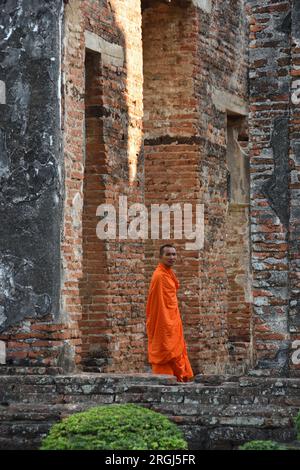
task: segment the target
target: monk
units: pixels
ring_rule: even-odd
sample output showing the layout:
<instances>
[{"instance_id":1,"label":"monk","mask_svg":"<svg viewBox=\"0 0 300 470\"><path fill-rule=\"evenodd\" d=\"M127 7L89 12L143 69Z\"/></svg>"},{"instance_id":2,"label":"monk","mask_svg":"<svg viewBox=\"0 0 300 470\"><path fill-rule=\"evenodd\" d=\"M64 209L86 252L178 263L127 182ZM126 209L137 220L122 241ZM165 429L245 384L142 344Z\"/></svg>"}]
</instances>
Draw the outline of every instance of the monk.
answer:
<instances>
[{"instance_id":1,"label":"monk","mask_svg":"<svg viewBox=\"0 0 300 470\"><path fill-rule=\"evenodd\" d=\"M179 282L172 268L176 261L176 250L173 245L167 244L160 247L160 261L152 276L148 296L146 311L147 317L146 326L148 338L148 357L152 367L152 372L156 374L166 374L176 376L178 382L188 382L194 375L188 358L186 346L183 333L183 329L177 299L177 291L179 287Z\"/></svg>"}]
</instances>

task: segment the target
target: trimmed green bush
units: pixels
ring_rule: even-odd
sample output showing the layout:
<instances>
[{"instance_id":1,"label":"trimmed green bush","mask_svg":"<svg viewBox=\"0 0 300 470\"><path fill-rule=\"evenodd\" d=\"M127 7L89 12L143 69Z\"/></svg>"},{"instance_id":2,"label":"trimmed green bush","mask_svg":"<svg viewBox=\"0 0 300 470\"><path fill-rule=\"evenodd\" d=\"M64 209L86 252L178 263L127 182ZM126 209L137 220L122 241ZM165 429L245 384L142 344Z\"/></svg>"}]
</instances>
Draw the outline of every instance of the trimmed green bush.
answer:
<instances>
[{"instance_id":1,"label":"trimmed green bush","mask_svg":"<svg viewBox=\"0 0 300 470\"><path fill-rule=\"evenodd\" d=\"M282 444L269 440L254 440L246 443L240 446L239 445L239 450L287 450L287 448Z\"/></svg>"},{"instance_id":2,"label":"trimmed green bush","mask_svg":"<svg viewBox=\"0 0 300 470\"><path fill-rule=\"evenodd\" d=\"M42 441L41 450L176 450L187 449L187 443L178 427L165 416L141 406L130 404L123 405L109 405L94 407L84 412L76 413L64 419L59 423L53 425L48 434Z\"/></svg>"},{"instance_id":3,"label":"trimmed green bush","mask_svg":"<svg viewBox=\"0 0 300 470\"><path fill-rule=\"evenodd\" d=\"M295 423L297 432L297 438L300 442L300 411L299 411L295 419Z\"/></svg>"}]
</instances>

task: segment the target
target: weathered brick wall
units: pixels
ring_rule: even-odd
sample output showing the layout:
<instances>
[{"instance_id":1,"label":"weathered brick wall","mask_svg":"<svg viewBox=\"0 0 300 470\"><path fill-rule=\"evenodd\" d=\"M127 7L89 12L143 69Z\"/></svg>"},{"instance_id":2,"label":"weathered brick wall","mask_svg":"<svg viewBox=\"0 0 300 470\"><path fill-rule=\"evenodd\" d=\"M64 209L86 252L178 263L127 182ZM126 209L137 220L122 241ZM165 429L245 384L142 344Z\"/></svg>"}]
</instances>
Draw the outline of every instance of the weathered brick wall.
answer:
<instances>
[{"instance_id":1,"label":"weathered brick wall","mask_svg":"<svg viewBox=\"0 0 300 470\"><path fill-rule=\"evenodd\" d=\"M198 198L199 186L197 175L199 148L196 138L198 110L193 81L194 65L197 54L197 41L198 23L195 7L182 7L176 2L168 4L154 2L154 6L150 6L143 11L144 98L145 165L145 201L150 214L151 204L177 204L190 203L194 205ZM176 272L180 282L179 300L189 352L193 365L197 369L200 350L198 317L199 301L199 264L197 251L185 251L184 246L187 240L177 240L178 258ZM151 275L157 264L159 247L167 240L154 240L148 239L146 245L146 278L148 287ZM171 217L171 227L173 224L173 217ZM173 230L169 237L173 236Z\"/></svg>"},{"instance_id":2,"label":"weathered brick wall","mask_svg":"<svg viewBox=\"0 0 300 470\"><path fill-rule=\"evenodd\" d=\"M227 346L228 338L227 320L229 293L226 250L230 249L226 244L227 181L226 146L227 111L232 109L236 112L245 111L247 98L247 26L243 10L243 2L213 2L211 7L206 3L207 9L195 8L195 2L147 2L145 6L143 17L144 83L145 172L145 198L148 205L152 203L192 203L195 217L195 206L202 203L205 207L205 243L203 251L186 251L184 245L187 240L176 240L179 255L176 270L181 285L179 297L189 353L196 373L201 370L220 371L229 363ZM161 240L146 243L147 283L157 262L157 253Z\"/></svg>"},{"instance_id":3,"label":"weathered brick wall","mask_svg":"<svg viewBox=\"0 0 300 470\"><path fill-rule=\"evenodd\" d=\"M136 0L129 9L121 2L72 1L65 2L63 31L56 33L58 40L63 38L62 65L62 128L64 135L64 216L62 226L62 295L60 312L56 309L56 322L52 317L35 326L32 319L8 333L14 341L20 333L21 344L10 343L8 349L13 348L12 360L18 362L18 356L26 361L70 368L84 357L86 365L105 366L108 371L142 367L145 356L144 325L144 287L143 246L141 242L100 242L92 233L98 219L92 213L100 202L118 202L118 194L129 194L129 202L143 202L143 157L141 145L142 89L142 61L140 3ZM151 19L151 7L144 11L145 105L145 133L148 156L145 167L147 182L146 201L203 203L207 205L205 217L205 248L201 254L192 251L183 253L178 272L182 287L180 299L189 346L195 371L202 369L205 363L208 369L221 370L226 361L228 286L224 266L226 187L225 143L226 113L216 98L224 89L243 96L245 85L242 41L235 42L234 33L244 36L244 27L240 28L240 12L236 15L236 4L230 4L226 10L227 28L232 29L230 36L222 27L223 7L206 1L204 10L196 8L198 2L183 1L165 5L155 1L159 16L157 28ZM102 125L103 142L92 142L84 123L86 114L88 124L91 118L85 97L85 41L90 41L101 55L100 79L103 97L93 110L95 126ZM149 84L149 72L156 74L157 68L164 78L156 83L156 88ZM153 177L157 179L160 193L153 187ZM152 258L154 249L147 250L147 261ZM101 41L94 36L85 38L85 31L99 36ZM159 171L162 161L166 166L166 173ZM147 284L153 265L148 264ZM158 99L153 107L154 94Z\"/></svg>"},{"instance_id":4,"label":"weathered brick wall","mask_svg":"<svg viewBox=\"0 0 300 470\"><path fill-rule=\"evenodd\" d=\"M299 74L299 1L244 0L220 2L180 0L165 1L131 0L129 4L120 0L73 0L49 4L32 0L32 6L43 13L45 35L33 36L40 27L38 15L32 19L32 32L25 8L17 14L6 10L3 46L8 53L0 71L1 130L0 134L2 199L4 248L1 252L1 340L6 343L8 363L62 366L66 371L78 364L111 372L144 370L146 355L145 326L145 300L151 274L157 263L157 252L162 240L130 240L100 241L95 232L97 224L96 207L103 202L115 204L118 213L119 195L128 195L128 203L181 203L204 204L205 214L204 250L186 251L186 239L176 240L179 256L176 272L181 284L179 300L189 352L195 372L206 371L240 370L252 362L267 367L287 367L291 340L299 340ZM231 204L228 195L228 157L229 149L228 125L232 116L247 117L248 91L250 95L249 125L251 246L248 237L248 203ZM248 53L250 62L249 84L247 78ZM243 149L247 155L247 141L244 134Z\"/></svg>"},{"instance_id":5,"label":"weathered brick wall","mask_svg":"<svg viewBox=\"0 0 300 470\"><path fill-rule=\"evenodd\" d=\"M205 22L200 15L200 42L198 51L200 66L198 74L199 85L201 126L199 132L206 138L200 164L200 180L203 190L203 198L207 214L205 234L205 248L203 252L203 270L200 282L203 313L218 316L223 325L219 327L219 345L212 342L211 348L219 351L212 356L212 363L219 362L220 369L229 362L236 360L238 369L238 356L231 355L227 348L235 334L234 329L236 320L233 302L234 286L232 267L240 241L237 232L247 228L247 220L236 219L234 226L228 227L230 208L230 201L228 193L228 164L227 160L228 142L227 132L229 115L246 116L248 111L247 68L247 37L248 25L244 13L244 2L213 2L212 18L208 16ZM209 329L217 336L214 320L209 322L205 330L206 339L210 337ZM244 261L241 257L234 269L244 271ZM244 335L249 335L248 325L246 321ZM242 357L246 364L248 357L247 351ZM242 315L244 297L241 301L240 311Z\"/></svg>"},{"instance_id":6,"label":"weathered brick wall","mask_svg":"<svg viewBox=\"0 0 300 470\"><path fill-rule=\"evenodd\" d=\"M95 237L97 222L96 207L103 202L112 203L118 208L118 194L128 195L128 204L143 201L142 126L142 62L140 1L133 0L129 10L123 1L82 1L73 0L64 2L31 2L37 17L28 19L28 5L7 5L7 18L12 17L14 22L5 26L4 37L9 48L7 73L15 73L16 82L11 89L7 86L10 97L7 104L24 123L14 130L15 137L26 143L26 150L21 145L17 151L22 163L28 152L28 159L34 163L19 171L15 190L11 179L7 180L7 196L16 198L16 206L21 215L20 234L29 231L21 243L16 243L14 253L7 253L1 258L8 284L7 317L13 326L5 324L1 339L5 341L7 363L61 366L66 370L71 369L84 358L88 365L106 366L108 370L133 370L143 368L145 359L144 328L144 287L143 264L144 251L142 243L123 240L104 242ZM97 50L99 57L99 86L102 90L102 99L91 108L91 96L85 97L85 47ZM103 143L91 137L93 119L94 129L103 126ZM24 63L16 62L21 50L22 41L26 42ZM15 230L18 211L14 210L10 217L11 229ZM64 162L59 160L62 154L60 147L61 129L63 133ZM5 77L1 75L1 108L3 87ZM21 106L14 105L9 101L17 99ZM38 36L41 26L43 16L43 34ZM9 278L9 271L15 271L17 275ZM3 238L10 244L8 231ZM60 269L60 241L61 237L61 274ZM61 211L64 200L63 217Z\"/></svg>"},{"instance_id":7,"label":"weathered brick wall","mask_svg":"<svg viewBox=\"0 0 300 470\"><path fill-rule=\"evenodd\" d=\"M293 1L291 12L291 101L290 118L290 149L289 158L290 176L289 180L290 194L290 210L289 233L289 279L290 293L289 298L290 302L289 307L289 325L292 341L297 340L296 346L299 350L300 342L300 260L300 190L300 179L299 175L300 165L300 134L299 130L300 120L300 51L300 1ZM290 364L291 369L300 369L300 365Z\"/></svg>"},{"instance_id":8,"label":"weathered brick wall","mask_svg":"<svg viewBox=\"0 0 300 470\"><path fill-rule=\"evenodd\" d=\"M233 370L244 370L252 364L252 358L253 352L251 343L252 337L252 308L251 275L249 267L250 263L249 236L249 208L246 204L243 208L241 205L230 205L228 212L226 227L228 258L228 262L226 265L229 285L228 302L228 330L229 352Z\"/></svg>"},{"instance_id":9,"label":"weathered brick wall","mask_svg":"<svg viewBox=\"0 0 300 470\"><path fill-rule=\"evenodd\" d=\"M297 146L297 106L290 103L293 91L292 82L297 76L297 55L299 51L297 44L299 5L298 1L258 2L246 2L250 25L249 57L250 61L250 113L249 120L251 175L251 200L253 289L254 303L254 347L256 351L258 364L262 364L266 367L277 367L288 368L290 345L290 332L296 333L293 337L297 338L297 323L298 311L296 298L298 294L298 252L295 234L297 233L297 178L296 174L297 160L295 150ZM291 308L289 315L289 297Z\"/></svg>"},{"instance_id":10,"label":"weathered brick wall","mask_svg":"<svg viewBox=\"0 0 300 470\"><path fill-rule=\"evenodd\" d=\"M110 371L134 370L143 368L145 358L144 333L144 307L143 244L139 241L122 240L110 241L99 240L96 235L96 226L99 219L96 215L97 206L102 203L113 204L118 211L119 195L128 195L128 204L143 201L143 171L141 154L142 98L142 59L140 1L133 1L129 10L122 1L107 2L103 1L70 1L66 7L65 14L64 84L65 148L65 186L66 190L63 247L64 283L63 288L63 310L71 324L77 325L79 319L82 344L76 351L78 361L81 353L85 367L99 366ZM85 75L84 70L85 40L87 47L98 49L99 59L98 84L93 90L93 84L85 97ZM86 141L84 130L84 112L86 116ZM85 31L93 34L85 38ZM91 77L87 69L87 80Z\"/></svg>"},{"instance_id":11,"label":"weathered brick wall","mask_svg":"<svg viewBox=\"0 0 300 470\"><path fill-rule=\"evenodd\" d=\"M83 344L82 349L82 357L87 358L95 346L103 351L103 357L107 351L107 331L110 327L110 321L108 311L109 304L106 300L107 291L106 286L108 278L107 273L107 266L104 242L98 240L95 228L97 224L96 211L98 205L105 202L105 188L102 175L106 173L105 154L105 147L103 135L103 100L101 55L98 53L86 51L85 56L85 139L86 147L84 167L82 220L83 254L82 264L83 274L80 284L80 292L82 308L82 318L79 324L82 335Z\"/></svg>"}]
</instances>

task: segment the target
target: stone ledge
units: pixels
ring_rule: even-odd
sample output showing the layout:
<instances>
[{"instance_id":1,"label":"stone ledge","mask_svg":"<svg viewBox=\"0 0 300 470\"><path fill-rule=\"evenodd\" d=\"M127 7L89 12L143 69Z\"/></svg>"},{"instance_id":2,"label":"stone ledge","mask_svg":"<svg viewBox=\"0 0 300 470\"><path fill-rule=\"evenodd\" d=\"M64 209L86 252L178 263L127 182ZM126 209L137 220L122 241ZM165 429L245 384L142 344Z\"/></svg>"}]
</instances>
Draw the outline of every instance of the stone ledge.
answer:
<instances>
[{"instance_id":1,"label":"stone ledge","mask_svg":"<svg viewBox=\"0 0 300 470\"><path fill-rule=\"evenodd\" d=\"M209 449L232 448L250 439L272 439L290 442L295 439L294 419L300 407L300 378L248 376L198 376L197 381L185 384L176 382L175 377L149 374L118 374L78 373L59 375L20 375L0 375L0 444L0 448L20 449L36 449L52 424L69 415L92 407L106 404L135 403L162 413L167 416L181 427L189 443L189 449Z\"/></svg>"},{"instance_id":2,"label":"stone ledge","mask_svg":"<svg viewBox=\"0 0 300 470\"><path fill-rule=\"evenodd\" d=\"M85 31L85 42L86 48L96 52L100 52L103 65L112 65L118 67L123 67L124 63L124 51L123 47L117 44L109 42L94 33L89 31Z\"/></svg>"}]
</instances>

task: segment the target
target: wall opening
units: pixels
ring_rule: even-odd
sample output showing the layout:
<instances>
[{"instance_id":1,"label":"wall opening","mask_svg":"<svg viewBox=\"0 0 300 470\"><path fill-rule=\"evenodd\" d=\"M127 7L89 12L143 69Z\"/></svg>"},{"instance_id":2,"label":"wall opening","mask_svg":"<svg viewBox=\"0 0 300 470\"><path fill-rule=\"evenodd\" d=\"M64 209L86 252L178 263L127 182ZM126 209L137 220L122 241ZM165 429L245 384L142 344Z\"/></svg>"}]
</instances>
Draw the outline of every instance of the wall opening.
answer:
<instances>
[{"instance_id":1,"label":"wall opening","mask_svg":"<svg viewBox=\"0 0 300 470\"><path fill-rule=\"evenodd\" d=\"M250 196L249 193L249 182L250 175L249 158L247 154L248 140L248 134L246 118L238 115L228 114L227 117L227 150L226 159L228 171L228 201L232 204L249 205Z\"/></svg>"},{"instance_id":2,"label":"wall opening","mask_svg":"<svg viewBox=\"0 0 300 470\"><path fill-rule=\"evenodd\" d=\"M82 231L82 265L83 273L81 285L82 319L80 323L82 338L82 364L84 369L88 370L96 366L98 370L107 363L107 350L108 338L105 333L107 326L107 267L104 241L97 238L96 231L97 222L96 211L99 204L103 203L105 199L103 177L105 170L105 149L103 137L103 79L101 69L101 54L87 49L85 60L85 154L83 192Z\"/></svg>"},{"instance_id":3,"label":"wall opening","mask_svg":"<svg viewBox=\"0 0 300 470\"><path fill-rule=\"evenodd\" d=\"M252 293L250 259L250 232L249 203L250 197L249 190L250 170L248 152L248 134L246 117L227 114L227 143L226 160L228 173L227 180L228 211L226 217L226 258L228 282L228 334L230 359L233 364L234 370L242 372L251 364L251 359L252 305Z\"/></svg>"}]
</instances>

